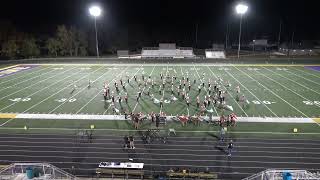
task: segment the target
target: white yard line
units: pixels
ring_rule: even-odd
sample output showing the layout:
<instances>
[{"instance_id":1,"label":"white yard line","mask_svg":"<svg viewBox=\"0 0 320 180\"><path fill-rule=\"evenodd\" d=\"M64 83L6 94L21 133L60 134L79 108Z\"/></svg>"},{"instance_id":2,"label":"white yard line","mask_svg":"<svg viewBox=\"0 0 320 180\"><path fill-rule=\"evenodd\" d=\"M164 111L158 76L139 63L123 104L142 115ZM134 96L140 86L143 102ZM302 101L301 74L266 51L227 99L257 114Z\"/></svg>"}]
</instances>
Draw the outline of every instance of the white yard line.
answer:
<instances>
[{"instance_id":1,"label":"white yard line","mask_svg":"<svg viewBox=\"0 0 320 180\"><path fill-rule=\"evenodd\" d=\"M259 101L262 102L258 97L254 94L245 86L236 78L229 72L227 70L226 73L234 79L243 87L254 97ZM278 117L278 115L271 110L266 104L262 103L274 116Z\"/></svg>"},{"instance_id":2,"label":"white yard line","mask_svg":"<svg viewBox=\"0 0 320 180\"><path fill-rule=\"evenodd\" d=\"M67 99L69 100L71 99L86 89L88 88L86 87L82 88L81 90L77 90L77 93L74 94L70 97ZM67 102L69 101L66 101L57 106L53 109L50 111L49 110L49 114L53 113L54 111L63 105ZM105 72L100 76L93 81L91 82L93 83L100 79L101 78L107 73L111 71L107 71Z\"/></svg>"},{"instance_id":3,"label":"white yard line","mask_svg":"<svg viewBox=\"0 0 320 180\"><path fill-rule=\"evenodd\" d=\"M194 69L196 72L201 82L202 84L203 82L203 81L198 72L195 65L193 64ZM216 114L217 114L218 117L219 115L217 111L215 106L213 105L212 105L214 109ZM203 87L203 88L207 94L208 94L208 93L205 87Z\"/></svg>"},{"instance_id":4,"label":"white yard line","mask_svg":"<svg viewBox=\"0 0 320 180\"><path fill-rule=\"evenodd\" d=\"M136 108L139 103L140 102L136 102L136 103L132 111L133 112L134 112ZM152 76L153 72L154 72L155 66L153 66L153 68L150 74L148 75L151 76ZM146 86L145 86L142 91L141 93L143 94L145 90Z\"/></svg>"},{"instance_id":5,"label":"white yard line","mask_svg":"<svg viewBox=\"0 0 320 180\"><path fill-rule=\"evenodd\" d=\"M134 77L136 74L137 76L137 74L141 69L141 68L145 66L141 65L135 73L134 73L130 79L130 83L131 81ZM108 108L103 112L103 115L105 115L110 108L111 107L111 103ZM124 87L126 87L130 84L128 83L124 85L126 86ZM120 92L118 93L120 93L125 90L122 90L124 89L120 90Z\"/></svg>"},{"instance_id":6,"label":"white yard line","mask_svg":"<svg viewBox=\"0 0 320 180\"><path fill-rule=\"evenodd\" d=\"M180 67L181 75L184 76L184 73L181 66L178 67ZM186 106L187 110L188 116L190 115L190 111L188 106ZM184 101L185 101L185 100L184 99Z\"/></svg>"},{"instance_id":7,"label":"white yard line","mask_svg":"<svg viewBox=\"0 0 320 180\"><path fill-rule=\"evenodd\" d=\"M263 68L269 71L282 77L290 81L295 83L296 84L297 84L302 87L311 91L319 95L320 95L320 93L310 88L306 87L306 86L299 83L298 82L284 76L279 73L276 72L271 70L264 67ZM287 70L286 72L288 72Z\"/></svg>"},{"instance_id":8,"label":"white yard line","mask_svg":"<svg viewBox=\"0 0 320 180\"><path fill-rule=\"evenodd\" d=\"M57 93L52 94L46 98L30 107L26 110L23 112L21 113L26 113L26 112L40 104L45 101L57 94L71 86L72 84L69 85L63 88L56 92ZM8 123L15 119L16 118L12 118L10 119L5 122L1 124L0 123L0 127L2 127ZM84 78L90 75L89 73L88 75L84 76L76 81L74 83L79 81ZM94 71L95 72L102 68L103 66Z\"/></svg>"},{"instance_id":9,"label":"white yard line","mask_svg":"<svg viewBox=\"0 0 320 180\"><path fill-rule=\"evenodd\" d=\"M283 85L277 81L272 78L268 77L268 76L263 74L263 73L256 71L257 72L263 76L274 82L278 84L284 88L290 91L303 99L308 101L312 101L311 100L294 91L287 87ZM320 105L316 104L314 104L315 106L320 107ZM303 87L305 86L298 84L300 83L296 83L299 85Z\"/></svg>"},{"instance_id":10,"label":"white yard line","mask_svg":"<svg viewBox=\"0 0 320 180\"><path fill-rule=\"evenodd\" d=\"M60 82L74 75L75 74L77 73L74 73L54 83L49 85L50 86L46 86L46 87L34 92L35 93L30 94L26 97L24 98L29 98L38 93L53 86L54 85L55 85ZM0 108L0 112L20 102L17 102L19 101L15 102L1 109ZM74 68L72 69L70 69L61 73L57 74L56 75L51 77L52 78L56 76L58 76L67 72L76 69Z\"/></svg>"},{"instance_id":11,"label":"white yard line","mask_svg":"<svg viewBox=\"0 0 320 180\"><path fill-rule=\"evenodd\" d=\"M289 73L301 78L307 81L311 82L315 84L320 85L320 83L318 83L312 80L306 78L302 76L296 74L288 70L283 72L289 72ZM319 76L318 78L320 78Z\"/></svg>"},{"instance_id":12,"label":"white yard line","mask_svg":"<svg viewBox=\"0 0 320 180\"><path fill-rule=\"evenodd\" d=\"M46 74L50 73L54 71L57 71L55 70L51 70L47 72L39 75L37 76L33 76L32 78L28 79L25 80L15 84L11 86L9 86L0 90L1 91L6 90L4 89L8 89L14 86L16 86L23 83L27 81L29 81L38 77L40 77ZM20 89L20 91L32 86L33 85L26 87L22 89ZM4 98L3 96L0 100L1 100L6 97L7 97L6 95ZM13 94L16 94L14 93L7 95L9 96Z\"/></svg>"},{"instance_id":13,"label":"white yard line","mask_svg":"<svg viewBox=\"0 0 320 180\"><path fill-rule=\"evenodd\" d=\"M79 114L83 108L84 108L91 102L99 95L101 95L101 94L103 90L104 89L101 90L92 98L84 105L74 114ZM114 82L115 79L123 74L123 72L124 72L130 67L126 67L122 72L121 70L121 73L116 76L116 77L109 81L108 86L113 82Z\"/></svg>"},{"instance_id":14,"label":"white yard line","mask_svg":"<svg viewBox=\"0 0 320 180\"><path fill-rule=\"evenodd\" d=\"M305 113L304 113L288 102L281 97L265 86L255 79L253 78L245 72L241 70L234 66L233 67L235 68L239 71L241 72L252 79L253 80L259 84L270 92L277 97L287 104L298 112L302 114L303 116L308 117Z\"/></svg>"},{"instance_id":15,"label":"white yard line","mask_svg":"<svg viewBox=\"0 0 320 180\"><path fill-rule=\"evenodd\" d=\"M314 70L308 69L305 68L305 71L299 69L295 67L290 67L291 70L291 68L301 72L304 74L308 74L317 78L320 78L320 76L318 76L312 73L311 73L307 71L312 71ZM317 71L313 71L315 72L317 72Z\"/></svg>"},{"instance_id":16,"label":"white yard line","mask_svg":"<svg viewBox=\"0 0 320 180\"><path fill-rule=\"evenodd\" d=\"M232 95L231 93L228 93L234 101L235 101L238 106L247 117L249 116L247 114L244 110ZM217 80L219 78L214 74L216 73L213 73L213 72L209 66L206 67L210 70L211 74L212 72L212 75L214 75ZM226 91L227 89L223 83L222 82L222 86L223 86Z\"/></svg>"},{"instance_id":17,"label":"white yard line","mask_svg":"<svg viewBox=\"0 0 320 180\"><path fill-rule=\"evenodd\" d=\"M168 64L170 63L167 63L167 68L165 78L164 76L165 82L167 77L168 71ZM165 87L163 90L163 94L161 100L162 98L162 102L164 97L165 91ZM162 113L163 105L160 107L160 115ZM159 84L161 87L162 82ZM163 101L162 103L164 103ZM163 81L163 80L162 79L162 81Z\"/></svg>"},{"instance_id":18,"label":"white yard line","mask_svg":"<svg viewBox=\"0 0 320 180\"><path fill-rule=\"evenodd\" d=\"M42 71L50 68L48 67L44 68L41 68L37 70L34 70L33 69L35 68L29 69L25 71L21 71L21 73L24 72L27 72L27 73L27 74L22 75L14 78L11 78L8 80L0 82L0 85L4 83L6 83L17 79L24 78L26 76L41 72ZM16 72L16 75L20 74L18 73L20 72ZM33 71L29 72L26 71L28 71L31 70L33 70ZM5 77L9 77L11 76L7 76Z\"/></svg>"}]
</instances>

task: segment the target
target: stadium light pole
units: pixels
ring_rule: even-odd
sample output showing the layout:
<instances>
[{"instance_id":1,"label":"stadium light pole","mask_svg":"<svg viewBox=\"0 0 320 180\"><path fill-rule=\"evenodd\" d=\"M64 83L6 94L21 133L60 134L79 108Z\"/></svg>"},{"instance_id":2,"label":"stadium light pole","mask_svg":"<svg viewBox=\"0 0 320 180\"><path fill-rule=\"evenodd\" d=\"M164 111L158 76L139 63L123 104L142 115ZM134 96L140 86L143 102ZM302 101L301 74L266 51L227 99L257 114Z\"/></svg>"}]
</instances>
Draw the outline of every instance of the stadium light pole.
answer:
<instances>
[{"instance_id":1,"label":"stadium light pole","mask_svg":"<svg viewBox=\"0 0 320 180\"><path fill-rule=\"evenodd\" d=\"M241 37L242 21L243 15L247 12L248 8L248 6L244 4L238 4L235 9L236 9L237 14L240 14L240 22L239 37L238 52L238 60L240 57L240 53L241 41Z\"/></svg>"},{"instance_id":2,"label":"stadium light pole","mask_svg":"<svg viewBox=\"0 0 320 180\"><path fill-rule=\"evenodd\" d=\"M96 21L99 16L101 15L101 11L102 11L100 7L98 6L93 6L89 8L89 11L90 15L94 17L95 28L96 44L96 50L97 58L99 58L99 49L98 44L99 46L98 39L98 34Z\"/></svg>"}]
</instances>

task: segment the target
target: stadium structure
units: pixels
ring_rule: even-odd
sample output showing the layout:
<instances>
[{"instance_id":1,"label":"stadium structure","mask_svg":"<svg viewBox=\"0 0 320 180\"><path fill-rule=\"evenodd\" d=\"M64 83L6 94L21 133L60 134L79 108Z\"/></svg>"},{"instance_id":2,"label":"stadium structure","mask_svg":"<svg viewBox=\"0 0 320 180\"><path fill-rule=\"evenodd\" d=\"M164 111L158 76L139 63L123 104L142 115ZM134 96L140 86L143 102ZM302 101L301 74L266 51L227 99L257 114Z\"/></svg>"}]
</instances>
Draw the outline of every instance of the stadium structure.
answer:
<instances>
[{"instance_id":1,"label":"stadium structure","mask_svg":"<svg viewBox=\"0 0 320 180\"><path fill-rule=\"evenodd\" d=\"M273 180L282 179L313 180L320 179L319 129L320 123L320 78L319 69L320 65L318 57L295 56L288 58L277 56L277 52L252 57L244 55L237 59L223 50L208 48L200 55L196 55L192 48L177 47L175 43L161 43L155 48L143 48L140 54L131 55L127 50L118 51L118 57L104 58L46 58L2 61L0 73L0 135L0 179L143 179L216 179Z\"/></svg>"}]
</instances>

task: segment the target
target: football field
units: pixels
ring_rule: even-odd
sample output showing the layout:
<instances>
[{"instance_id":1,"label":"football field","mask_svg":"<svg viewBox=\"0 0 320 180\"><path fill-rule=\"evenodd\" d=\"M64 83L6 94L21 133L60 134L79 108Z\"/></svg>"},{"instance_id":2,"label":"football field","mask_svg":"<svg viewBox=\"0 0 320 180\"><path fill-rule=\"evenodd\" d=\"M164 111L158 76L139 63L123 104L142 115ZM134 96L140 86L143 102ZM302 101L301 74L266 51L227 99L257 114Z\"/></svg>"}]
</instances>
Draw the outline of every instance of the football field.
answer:
<instances>
[{"instance_id":1,"label":"football field","mask_svg":"<svg viewBox=\"0 0 320 180\"><path fill-rule=\"evenodd\" d=\"M216 82L219 88L226 92L225 105L229 108L223 108L213 103L207 106L203 116L212 115L217 117L235 112L238 117L251 118L288 118L311 118L315 123L319 123L320 111L320 73L315 66L281 66L271 65L267 66L255 65L241 65L211 66L184 64L104 65L81 64L75 65L43 65L20 65L8 68L14 69L14 73L0 78L0 113L1 127L19 126L18 119L62 119L87 119L105 117L105 115L121 115L132 112L136 113L141 112L145 114L153 112L157 113L162 112L169 116L182 115L197 115L200 111L200 107L197 107L196 99L197 95L202 103L209 92L208 84L210 81L212 89L211 95L215 94L213 87ZM188 81L184 87L182 80L182 87L191 99L189 107L181 96L182 92L178 88L182 77L190 81L190 92ZM103 97L103 89L105 82L110 88L110 92L114 92L115 102L114 108L109 98L106 102ZM138 90L142 92L142 97L137 101ZM116 91L114 84L117 81L120 91ZM128 102L125 103L123 97L128 94ZM236 92L236 86L240 86L240 93ZM159 104L160 99L164 101L162 108ZM119 84L120 78L124 83L123 87ZM122 103L118 103L118 97L122 97ZM143 75L146 82L149 81L146 86L142 79ZM241 96L245 96L245 101L240 101ZM164 79L166 81L163 89L162 85ZM24 70L15 72L16 68ZM154 81L153 88L150 80ZM172 101L173 96L178 99ZM163 74L163 79L159 75ZM31 69L22 69L26 67ZM174 76L178 77L172 80Z\"/></svg>"},{"instance_id":2,"label":"football field","mask_svg":"<svg viewBox=\"0 0 320 180\"><path fill-rule=\"evenodd\" d=\"M123 64L119 65L75 64L56 64L28 65L24 64L0 69L0 164L8 164L16 162L48 162L78 176L86 176L94 174L100 161L125 161L132 157L137 162L145 163L144 174L148 175L167 172L169 168L184 167L203 170L208 168L222 179L240 179L269 168L292 169L304 169L314 172L319 171L320 103L320 79L319 66L261 65L229 65L157 64ZM183 115L197 115L201 110L196 104L197 95L202 103L209 92L208 83L210 78L212 88L216 81L221 91L226 91L224 107L212 103L206 107L202 115L204 117L212 115L217 120L222 114L227 115L234 112L238 115L238 121L234 127L227 127L226 142L219 142L220 127L203 122L199 125L195 125L191 122L184 126L177 122L169 122L159 131L161 136L168 138L166 143L157 142L145 143L142 134L147 130L156 126L150 121L143 121L137 131L129 120L124 120L123 112L164 113L168 116ZM136 150L123 150L122 145L123 135L135 135ZM183 98L179 87L182 77L189 80L191 88L186 82L185 92L190 96L190 107ZM109 86L115 97L114 108L110 99L104 100L103 94L105 82ZM235 141L235 151L232 158L227 157L226 146L229 140ZM93 137L92 142L86 142L83 133L88 131L92 127ZM169 128L176 129L176 136L166 136ZM123 97L128 94L128 104L123 100L119 104L117 97ZM172 79L165 76L177 77L173 82L173 94L171 88ZM119 91L116 91L114 82L119 83ZM154 81L154 87L148 81L149 77ZM142 95L138 102L137 95L140 90ZM124 87L120 85L120 78L125 82ZM147 86L143 84L142 75L147 82ZM240 93L236 92L236 86L240 86ZM241 96L245 96L245 101L240 101ZM163 99L163 108L158 102ZM163 80L159 75L163 73ZM178 98L172 101L172 97ZM162 89L164 79L165 83Z\"/></svg>"}]
</instances>

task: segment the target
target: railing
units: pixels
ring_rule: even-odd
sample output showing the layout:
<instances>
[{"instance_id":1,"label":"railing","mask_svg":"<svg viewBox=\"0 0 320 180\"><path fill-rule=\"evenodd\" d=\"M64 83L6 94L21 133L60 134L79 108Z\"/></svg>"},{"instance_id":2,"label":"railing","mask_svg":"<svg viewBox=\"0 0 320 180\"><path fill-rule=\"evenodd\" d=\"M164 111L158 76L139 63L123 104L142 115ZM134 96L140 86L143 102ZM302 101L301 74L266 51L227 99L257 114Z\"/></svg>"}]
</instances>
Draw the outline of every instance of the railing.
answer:
<instances>
[{"instance_id":1,"label":"railing","mask_svg":"<svg viewBox=\"0 0 320 180\"><path fill-rule=\"evenodd\" d=\"M283 174L285 173L289 173L292 175L292 179L297 180L320 180L320 174L318 173L312 173L305 170L285 170L273 169L270 169L266 170L248 177L241 180L282 180L283 178Z\"/></svg>"},{"instance_id":2,"label":"railing","mask_svg":"<svg viewBox=\"0 0 320 180\"><path fill-rule=\"evenodd\" d=\"M35 168L41 172L38 173L42 175L42 179L76 179L76 177L50 164L46 163L14 163L5 168L0 171L0 179L7 179L8 176L10 180L11 179L15 179L13 178L19 174L23 174L26 173L26 169L29 167Z\"/></svg>"}]
</instances>

